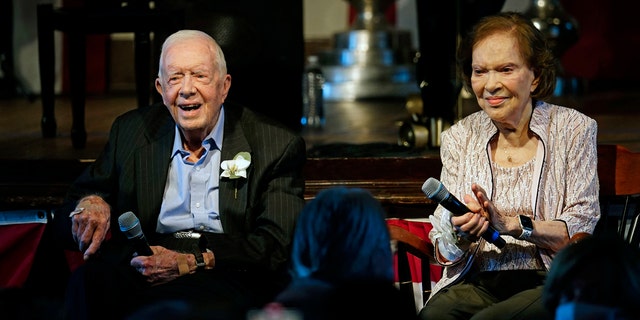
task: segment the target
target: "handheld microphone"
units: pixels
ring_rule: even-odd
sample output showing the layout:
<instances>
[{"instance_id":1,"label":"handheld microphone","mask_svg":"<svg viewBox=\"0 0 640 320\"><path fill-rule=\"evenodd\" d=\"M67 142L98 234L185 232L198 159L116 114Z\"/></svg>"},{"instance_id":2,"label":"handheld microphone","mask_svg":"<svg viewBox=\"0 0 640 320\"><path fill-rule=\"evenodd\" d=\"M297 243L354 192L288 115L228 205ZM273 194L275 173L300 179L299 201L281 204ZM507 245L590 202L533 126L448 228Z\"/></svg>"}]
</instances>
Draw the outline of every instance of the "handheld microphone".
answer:
<instances>
[{"instance_id":1,"label":"handheld microphone","mask_svg":"<svg viewBox=\"0 0 640 320\"><path fill-rule=\"evenodd\" d=\"M442 183L435 178L431 177L425 181L422 187L422 191L426 194L429 199L436 201L445 208L455 215L462 215L470 211L465 205L451 194ZM495 245L499 248L503 248L505 244L505 240L501 238L499 233L490 225L488 229L482 234L482 237L489 242Z\"/></svg>"},{"instance_id":2,"label":"handheld microphone","mask_svg":"<svg viewBox=\"0 0 640 320\"><path fill-rule=\"evenodd\" d=\"M135 250L138 255L149 256L153 255L153 252L150 247L142 231L139 220L132 211L129 211L119 216L118 221L120 229L126 236L131 242Z\"/></svg>"}]
</instances>

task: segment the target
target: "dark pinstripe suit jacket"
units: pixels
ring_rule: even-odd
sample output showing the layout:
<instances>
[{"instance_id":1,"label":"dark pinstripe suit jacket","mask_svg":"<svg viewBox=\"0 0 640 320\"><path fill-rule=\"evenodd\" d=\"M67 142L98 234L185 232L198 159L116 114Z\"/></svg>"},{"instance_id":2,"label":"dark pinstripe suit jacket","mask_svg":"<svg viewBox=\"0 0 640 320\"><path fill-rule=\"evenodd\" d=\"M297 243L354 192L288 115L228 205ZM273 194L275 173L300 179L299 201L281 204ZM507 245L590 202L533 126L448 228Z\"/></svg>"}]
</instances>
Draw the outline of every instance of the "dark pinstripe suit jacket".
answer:
<instances>
[{"instance_id":1,"label":"dark pinstripe suit jacket","mask_svg":"<svg viewBox=\"0 0 640 320\"><path fill-rule=\"evenodd\" d=\"M252 158L246 179L231 180L220 179L220 213L224 234L208 234L208 246L215 254L217 267L282 269L289 256L290 244L296 217L304 205L304 184L302 170L306 157L306 147L303 139L283 127L240 106L226 103L224 131L221 160L230 160L240 151L250 152ZM154 105L132 110L118 117L113 123L108 142L100 156L73 184L68 194L68 204L57 217L66 218L71 208L82 196L93 193L101 194L112 207L111 241L121 241L125 239L118 227L117 218L126 211L132 211L139 218L145 235L152 244L168 171L175 131L175 123L164 105ZM233 197L237 186L237 198Z\"/></svg>"}]
</instances>

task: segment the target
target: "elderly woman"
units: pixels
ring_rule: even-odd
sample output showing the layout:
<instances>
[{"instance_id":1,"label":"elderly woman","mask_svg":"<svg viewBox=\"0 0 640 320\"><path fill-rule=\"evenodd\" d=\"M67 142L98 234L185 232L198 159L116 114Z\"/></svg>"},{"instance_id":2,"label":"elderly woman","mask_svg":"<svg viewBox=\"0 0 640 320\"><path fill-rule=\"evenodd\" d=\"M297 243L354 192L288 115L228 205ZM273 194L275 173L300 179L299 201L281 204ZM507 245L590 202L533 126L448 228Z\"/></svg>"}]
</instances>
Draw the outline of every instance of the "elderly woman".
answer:
<instances>
[{"instance_id":1,"label":"elderly woman","mask_svg":"<svg viewBox=\"0 0 640 320\"><path fill-rule=\"evenodd\" d=\"M434 286L432 293L419 315L423 319L548 319L553 317L541 303L543 283L555 253L565 245L573 234L580 232L592 233L600 216L597 168L597 125L594 120L575 110L542 101L553 93L557 64L544 36L529 20L516 13L502 13L480 19L459 49L458 62L465 86L473 91L481 110L464 118L442 133L441 148L442 169L441 180L451 193L466 203L470 212L454 215L441 206L436 209L432 221L434 228L429 236L436 247L436 259L445 266L442 279ZM498 232L507 244L500 248L481 237L490 228Z\"/></svg>"}]
</instances>

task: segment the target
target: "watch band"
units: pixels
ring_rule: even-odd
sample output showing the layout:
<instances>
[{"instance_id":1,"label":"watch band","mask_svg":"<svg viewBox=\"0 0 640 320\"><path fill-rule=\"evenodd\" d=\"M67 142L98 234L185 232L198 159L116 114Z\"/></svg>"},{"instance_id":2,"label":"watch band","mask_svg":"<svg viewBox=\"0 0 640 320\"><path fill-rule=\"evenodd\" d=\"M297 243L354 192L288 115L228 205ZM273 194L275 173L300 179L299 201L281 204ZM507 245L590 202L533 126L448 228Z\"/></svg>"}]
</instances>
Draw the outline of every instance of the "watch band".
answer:
<instances>
[{"instance_id":1,"label":"watch band","mask_svg":"<svg viewBox=\"0 0 640 320\"><path fill-rule=\"evenodd\" d=\"M518 216L519 220L519 223L522 230L522 232L518 238L518 239L522 240L526 240L532 235L533 231L533 223L531 218L527 216L521 215Z\"/></svg>"},{"instance_id":2,"label":"watch band","mask_svg":"<svg viewBox=\"0 0 640 320\"><path fill-rule=\"evenodd\" d=\"M206 266L202 253L197 245L194 245L193 248L192 253L194 254L196 262L197 270L204 270Z\"/></svg>"}]
</instances>

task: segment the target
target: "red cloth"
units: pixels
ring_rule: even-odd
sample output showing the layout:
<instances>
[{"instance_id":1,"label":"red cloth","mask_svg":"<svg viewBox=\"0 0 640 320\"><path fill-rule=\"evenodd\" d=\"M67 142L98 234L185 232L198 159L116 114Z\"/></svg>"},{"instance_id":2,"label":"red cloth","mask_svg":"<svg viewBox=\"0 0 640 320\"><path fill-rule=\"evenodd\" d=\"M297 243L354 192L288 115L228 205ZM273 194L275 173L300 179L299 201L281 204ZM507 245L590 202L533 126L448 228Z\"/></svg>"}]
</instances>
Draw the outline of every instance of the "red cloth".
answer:
<instances>
[{"instance_id":1,"label":"red cloth","mask_svg":"<svg viewBox=\"0 0 640 320\"><path fill-rule=\"evenodd\" d=\"M82 252L75 250L64 250L64 254L70 271L74 271L79 267L85 263ZM111 230L109 230L108 232L107 230L107 234L105 237L105 241L109 240L111 237Z\"/></svg>"},{"instance_id":2,"label":"red cloth","mask_svg":"<svg viewBox=\"0 0 640 320\"><path fill-rule=\"evenodd\" d=\"M433 228L430 222L412 221L400 219L388 219L387 223L391 225L396 225L408 230L409 231L424 239L430 243L428 236L429 231ZM409 265L414 282L422 282L422 261L419 259L410 255L409 260ZM430 265L430 276L432 282L436 282L441 279L442 271L442 267L438 265ZM397 270L397 259L394 259L394 268ZM395 281L398 282L397 273L396 271L396 276Z\"/></svg>"},{"instance_id":3,"label":"red cloth","mask_svg":"<svg viewBox=\"0 0 640 320\"><path fill-rule=\"evenodd\" d=\"M39 243L43 235L46 225L45 223L23 223L19 224L4 225L0 226L0 287L21 287L25 282L30 272L36 253Z\"/></svg>"},{"instance_id":4,"label":"red cloth","mask_svg":"<svg viewBox=\"0 0 640 320\"><path fill-rule=\"evenodd\" d=\"M64 252L70 271L75 271L80 265L84 264L84 260L83 255L80 251L76 251L66 250Z\"/></svg>"}]
</instances>

